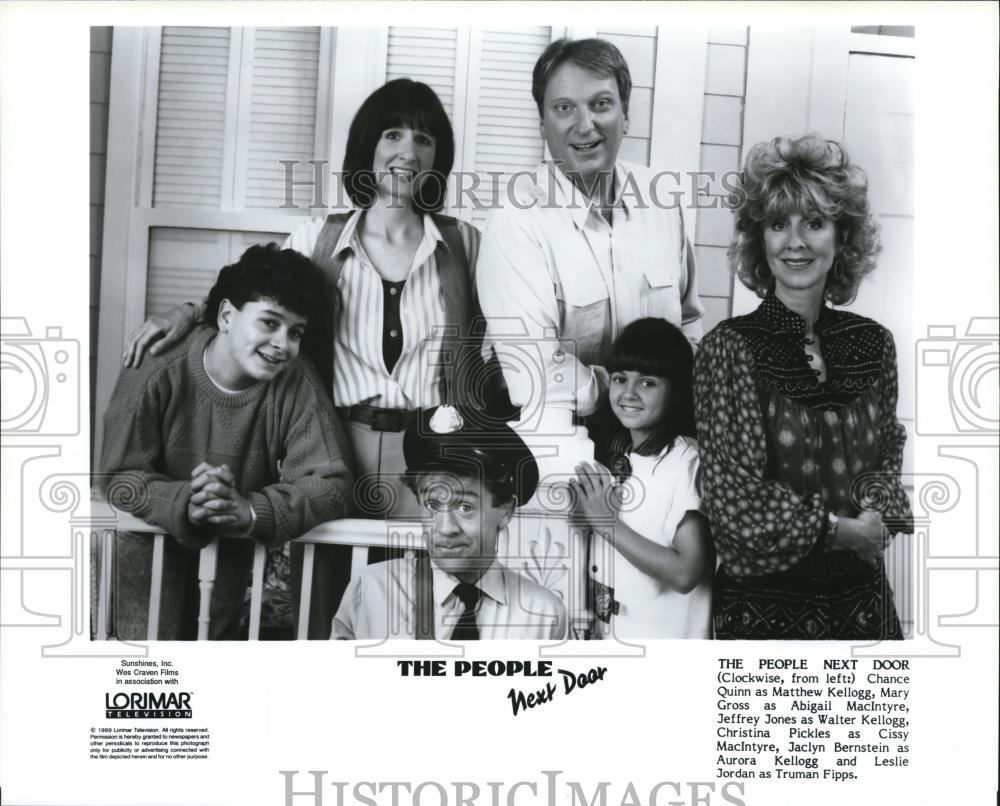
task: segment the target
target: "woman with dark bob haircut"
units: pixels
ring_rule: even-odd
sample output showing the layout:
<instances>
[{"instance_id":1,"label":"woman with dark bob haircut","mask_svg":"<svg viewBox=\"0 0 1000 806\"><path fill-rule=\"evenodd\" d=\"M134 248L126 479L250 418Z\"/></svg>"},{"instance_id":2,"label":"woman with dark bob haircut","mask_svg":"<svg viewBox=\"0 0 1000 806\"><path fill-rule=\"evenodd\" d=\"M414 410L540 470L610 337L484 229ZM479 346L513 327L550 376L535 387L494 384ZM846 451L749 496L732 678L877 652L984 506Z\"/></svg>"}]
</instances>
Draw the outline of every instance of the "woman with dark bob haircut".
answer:
<instances>
[{"instance_id":1,"label":"woman with dark bob haircut","mask_svg":"<svg viewBox=\"0 0 1000 806\"><path fill-rule=\"evenodd\" d=\"M309 220L292 233L284 245L312 258L323 272L335 304L331 327L305 346L328 386L351 443L357 480L354 498L356 514L366 517L418 517L420 505L406 485L401 436L419 410L450 403L484 408L500 369L487 373L473 325L479 310L471 282L479 249L480 233L470 224L437 213L446 203L446 182L454 160L453 128L435 91L425 84L401 77L380 87L364 101L350 125L342 178L355 210ZM329 638L333 615L349 575L350 556L335 547L317 545L309 637ZM126 357L127 364L152 341L154 353L186 333L194 306L184 305L159 319L150 320L136 333Z\"/></svg>"},{"instance_id":2,"label":"woman with dark bob haircut","mask_svg":"<svg viewBox=\"0 0 1000 806\"><path fill-rule=\"evenodd\" d=\"M896 532L913 532L911 509L900 478L905 432L896 417L897 384L896 355L892 335L875 321L829 306L854 300L861 278L873 269L879 242L867 199L867 178L838 143L811 134L797 139L781 138L754 146L747 155L736 200L736 235L728 255L738 278L764 300L754 312L722 322L701 343L695 370L696 423L701 451L702 494L720 560L713 602L715 637L733 639L891 639L903 637L884 570L883 551Z\"/></svg>"},{"instance_id":3,"label":"woman with dark bob haircut","mask_svg":"<svg viewBox=\"0 0 1000 806\"><path fill-rule=\"evenodd\" d=\"M412 201L413 207L420 212L438 212L445 204L447 193L447 179L454 161L454 137L452 127L438 96L428 85L404 78L389 82L369 96L356 113L350 128L343 165L343 181L349 197L357 208L368 209L378 202L378 181L373 168L376 148L386 131L402 128L425 132L434 138L435 146L432 164L423 167Z\"/></svg>"}]
</instances>

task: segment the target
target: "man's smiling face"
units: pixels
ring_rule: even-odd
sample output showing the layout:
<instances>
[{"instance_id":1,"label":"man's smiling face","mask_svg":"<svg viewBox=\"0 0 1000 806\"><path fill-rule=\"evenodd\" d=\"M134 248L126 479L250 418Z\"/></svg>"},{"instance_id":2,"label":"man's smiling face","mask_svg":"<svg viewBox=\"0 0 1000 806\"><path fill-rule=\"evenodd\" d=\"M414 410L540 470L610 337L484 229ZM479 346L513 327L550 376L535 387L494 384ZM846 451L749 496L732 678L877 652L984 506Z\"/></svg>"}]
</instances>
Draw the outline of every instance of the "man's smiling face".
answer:
<instances>
[{"instance_id":1,"label":"man's smiling face","mask_svg":"<svg viewBox=\"0 0 1000 806\"><path fill-rule=\"evenodd\" d=\"M418 498L425 512L425 538L432 562L439 568L465 581L474 582L491 566L496 558L499 531L510 521L513 508L511 503L495 504L492 494L481 480L461 477L446 473L431 473L421 474L417 486Z\"/></svg>"},{"instance_id":2,"label":"man's smiling face","mask_svg":"<svg viewBox=\"0 0 1000 806\"><path fill-rule=\"evenodd\" d=\"M582 180L585 188L591 187L599 175L613 171L622 139L627 130L627 117L615 78L611 76L604 77L571 62L565 62L553 72L545 89L542 111L542 130L552 157L570 178Z\"/></svg>"}]
</instances>

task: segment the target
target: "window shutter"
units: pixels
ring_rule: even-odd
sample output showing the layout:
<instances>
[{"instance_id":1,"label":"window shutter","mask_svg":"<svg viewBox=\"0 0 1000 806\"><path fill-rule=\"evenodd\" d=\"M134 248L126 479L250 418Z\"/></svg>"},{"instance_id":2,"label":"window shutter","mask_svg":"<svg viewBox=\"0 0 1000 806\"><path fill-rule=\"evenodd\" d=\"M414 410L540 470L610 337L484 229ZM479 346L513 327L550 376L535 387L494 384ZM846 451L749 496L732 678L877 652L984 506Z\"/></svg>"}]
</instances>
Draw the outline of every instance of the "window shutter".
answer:
<instances>
[{"instance_id":1,"label":"window shutter","mask_svg":"<svg viewBox=\"0 0 1000 806\"><path fill-rule=\"evenodd\" d=\"M146 316L158 316L175 306L188 301L201 301L206 297L221 268L236 261L250 245L275 241L281 244L286 234L276 233L164 227L155 227L150 230L149 255L149 271L146 290Z\"/></svg>"},{"instance_id":2,"label":"window shutter","mask_svg":"<svg viewBox=\"0 0 1000 806\"><path fill-rule=\"evenodd\" d=\"M152 195L153 208L147 218L149 228L146 287L146 315L156 315L181 302L202 298L222 266L234 262L250 244L283 239L312 201L313 189L305 185L293 188L298 211L280 209L285 197L283 159L300 162L297 178L312 178L312 168L306 162L325 152L326 142L317 142L318 122L326 112L330 98L320 98L322 56L330 53L319 28L164 28L160 32Z\"/></svg>"},{"instance_id":3,"label":"window shutter","mask_svg":"<svg viewBox=\"0 0 1000 806\"><path fill-rule=\"evenodd\" d=\"M225 142L227 87L230 59L230 28L165 27L162 32L160 51L160 70L154 160L153 207L197 207L218 209L224 196L222 183Z\"/></svg>"},{"instance_id":4,"label":"window shutter","mask_svg":"<svg viewBox=\"0 0 1000 806\"><path fill-rule=\"evenodd\" d=\"M245 176L244 206L249 209L277 209L285 199L284 169L278 160L294 160L304 163L316 156L316 118L320 55L320 28L256 28L254 32L252 47L252 83L249 90L248 139L245 171L237 169L237 177ZM313 198L310 187L296 186L293 199L298 206L307 207ZM307 166L301 170L307 178L312 175L312 169Z\"/></svg>"},{"instance_id":5,"label":"window shutter","mask_svg":"<svg viewBox=\"0 0 1000 806\"><path fill-rule=\"evenodd\" d=\"M458 47L458 29L434 28L412 28L390 27L388 31L388 41L386 79L408 78L428 84L438 95L447 113L455 125L455 100L456 66Z\"/></svg>"},{"instance_id":6,"label":"window shutter","mask_svg":"<svg viewBox=\"0 0 1000 806\"><path fill-rule=\"evenodd\" d=\"M478 81L470 81L470 93L468 137L472 146L471 168L479 174L481 184L474 194L488 208L502 201L508 179L517 171L534 168L543 158L543 144L539 129L539 115L531 93L532 73L536 61L551 40L552 33L549 27L490 29L482 30L478 64L473 65L473 75ZM472 209L472 221L482 229L487 216L487 210ZM485 172L500 172L500 178L487 176Z\"/></svg>"}]
</instances>

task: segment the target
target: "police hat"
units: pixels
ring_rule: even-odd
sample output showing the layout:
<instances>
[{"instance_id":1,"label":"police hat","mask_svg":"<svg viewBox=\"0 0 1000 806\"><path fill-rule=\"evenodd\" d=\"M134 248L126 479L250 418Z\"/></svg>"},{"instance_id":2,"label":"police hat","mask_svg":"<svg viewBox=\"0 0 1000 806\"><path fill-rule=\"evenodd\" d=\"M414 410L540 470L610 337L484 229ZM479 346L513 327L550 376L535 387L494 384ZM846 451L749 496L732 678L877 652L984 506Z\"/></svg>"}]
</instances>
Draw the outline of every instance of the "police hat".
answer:
<instances>
[{"instance_id":1,"label":"police hat","mask_svg":"<svg viewBox=\"0 0 1000 806\"><path fill-rule=\"evenodd\" d=\"M504 422L491 418L480 411L466 407L445 405L421 411L406 429L403 439L403 452L408 474L439 472L464 475L470 472L480 473L496 494L516 494L518 507L528 502L533 496L539 480L539 471L533 455L519 435Z\"/></svg>"}]
</instances>

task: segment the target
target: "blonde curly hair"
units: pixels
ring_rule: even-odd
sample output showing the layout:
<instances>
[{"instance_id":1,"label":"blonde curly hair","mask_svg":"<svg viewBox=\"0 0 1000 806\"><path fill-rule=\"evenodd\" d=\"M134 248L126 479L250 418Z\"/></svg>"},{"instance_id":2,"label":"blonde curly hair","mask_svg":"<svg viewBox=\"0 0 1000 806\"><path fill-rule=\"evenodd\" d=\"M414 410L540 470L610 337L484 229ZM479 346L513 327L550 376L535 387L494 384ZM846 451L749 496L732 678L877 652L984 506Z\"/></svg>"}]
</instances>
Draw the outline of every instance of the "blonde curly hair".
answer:
<instances>
[{"instance_id":1,"label":"blonde curly hair","mask_svg":"<svg viewBox=\"0 0 1000 806\"><path fill-rule=\"evenodd\" d=\"M854 300L862 277L874 270L880 246L877 225L872 216L868 199L868 181L864 171L851 163L842 144L813 134L798 138L778 137L767 143L759 143L750 149L736 189L730 198L735 217L735 237L728 251L730 265L744 285L761 297L774 288L774 279L768 266L762 233L768 223L783 219L793 213L815 214L831 220L835 225L838 243L837 257L827 277L824 296L834 304L846 304Z\"/></svg>"}]
</instances>

